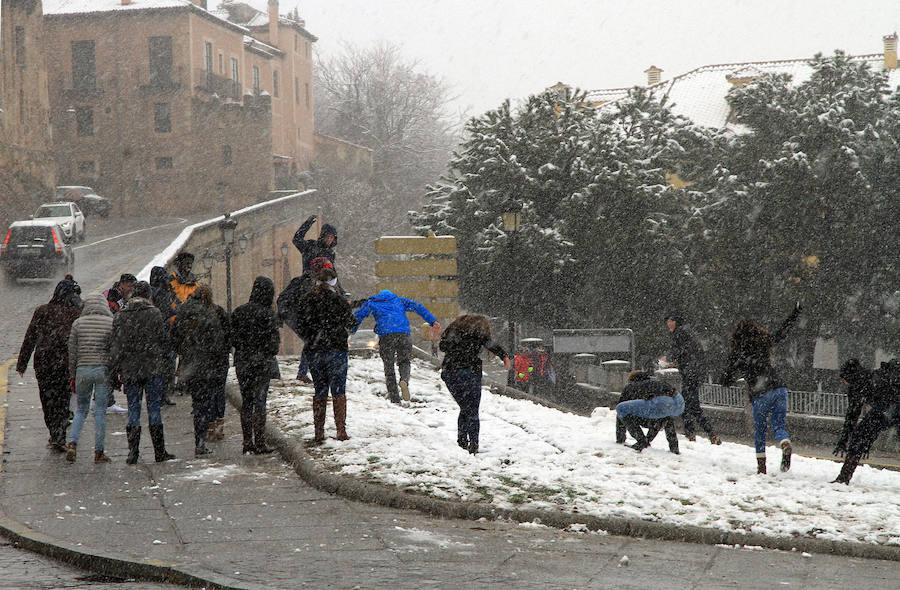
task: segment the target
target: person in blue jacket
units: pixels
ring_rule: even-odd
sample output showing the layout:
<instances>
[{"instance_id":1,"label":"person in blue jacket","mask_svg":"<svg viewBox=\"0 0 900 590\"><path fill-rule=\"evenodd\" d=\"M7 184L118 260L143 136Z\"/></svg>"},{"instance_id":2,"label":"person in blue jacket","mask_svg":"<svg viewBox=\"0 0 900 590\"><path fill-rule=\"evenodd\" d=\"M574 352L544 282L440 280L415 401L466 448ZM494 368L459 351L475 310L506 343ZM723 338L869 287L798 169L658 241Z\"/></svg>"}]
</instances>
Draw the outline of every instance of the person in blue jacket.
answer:
<instances>
[{"instance_id":1,"label":"person in blue jacket","mask_svg":"<svg viewBox=\"0 0 900 590\"><path fill-rule=\"evenodd\" d=\"M364 319L372 314L375 321L375 331L379 338L379 352L384 364L386 384L390 401L397 404L401 401L400 392L406 402L410 399L408 386L410 373L410 362L412 347L409 322L405 313L415 312L431 325L435 333L440 332L440 324L427 308L418 302L398 296L389 290L384 290L368 298L355 313L358 323L353 332L357 330ZM399 390L394 366L396 364L399 370Z\"/></svg>"}]
</instances>

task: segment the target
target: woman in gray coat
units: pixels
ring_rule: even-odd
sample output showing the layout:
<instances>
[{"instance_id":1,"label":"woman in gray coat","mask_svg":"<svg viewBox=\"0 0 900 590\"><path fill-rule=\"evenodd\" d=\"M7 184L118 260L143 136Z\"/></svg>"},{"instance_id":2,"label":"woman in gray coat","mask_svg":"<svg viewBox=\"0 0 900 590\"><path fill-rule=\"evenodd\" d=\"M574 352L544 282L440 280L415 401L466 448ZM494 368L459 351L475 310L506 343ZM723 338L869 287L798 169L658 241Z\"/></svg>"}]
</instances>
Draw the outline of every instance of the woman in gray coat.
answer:
<instances>
[{"instance_id":1,"label":"woman in gray coat","mask_svg":"<svg viewBox=\"0 0 900 590\"><path fill-rule=\"evenodd\" d=\"M94 294L87 297L80 317L73 323L68 339L68 369L77 399L77 407L68 439L66 459L75 462L77 444L89 410L91 397L95 396L94 417L95 426L94 463L109 463L109 457L104 454L106 422L107 397L111 389L108 367L110 356L110 344L113 327L113 315L104 296L100 294Z\"/></svg>"}]
</instances>

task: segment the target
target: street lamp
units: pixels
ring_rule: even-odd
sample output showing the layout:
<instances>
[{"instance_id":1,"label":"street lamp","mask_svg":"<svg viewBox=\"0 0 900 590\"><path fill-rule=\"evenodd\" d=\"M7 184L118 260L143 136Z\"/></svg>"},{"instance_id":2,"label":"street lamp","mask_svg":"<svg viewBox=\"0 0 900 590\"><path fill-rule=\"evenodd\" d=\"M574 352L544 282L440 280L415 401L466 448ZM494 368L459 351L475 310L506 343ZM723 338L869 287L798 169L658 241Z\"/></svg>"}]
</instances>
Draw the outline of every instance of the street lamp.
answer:
<instances>
[{"instance_id":1,"label":"street lamp","mask_svg":"<svg viewBox=\"0 0 900 590\"><path fill-rule=\"evenodd\" d=\"M241 254L245 253L247 248L249 244L249 239L246 234L242 234L237 241Z\"/></svg>"},{"instance_id":2,"label":"street lamp","mask_svg":"<svg viewBox=\"0 0 900 590\"><path fill-rule=\"evenodd\" d=\"M286 287L291 280L290 275L290 270L289 263L288 254L290 250L290 246L285 242L283 242L280 248L282 256L283 266L283 285Z\"/></svg>"},{"instance_id":3,"label":"street lamp","mask_svg":"<svg viewBox=\"0 0 900 590\"><path fill-rule=\"evenodd\" d=\"M232 292L231 269L231 261L232 251L235 241L235 230L238 222L231 218L230 213L225 213L222 221L218 223L225 246L226 280L226 308L229 315L232 310Z\"/></svg>"},{"instance_id":4,"label":"street lamp","mask_svg":"<svg viewBox=\"0 0 900 590\"><path fill-rule=\"evenodd\" d=\"M511 197L502 205L502 221L504 230L509 234L510 264L515 264L515 259L513 249L513 241L520 228L521 220L521 215L523 207L522 203ZM508 314L509 342L509 354L515 356L515 330L514 315L516 304L518 298L514 288L511 288L512 296L509 301L510 307ZM514 363L508 375L508 385L514 385L515 381L515 370Z\"/></svg>"},{"instance_id":5,"label":"street lamp","mask_svg":"<svg viewBox=\"0 0 900 590\"><path fill-rule=\"evenodd\" d=\"M214 265L215 258L210 250L206 249L203 253L201 259L202 264L206 271L206 275L211 278L211 270Z\"/></svg>"}]
</instances>

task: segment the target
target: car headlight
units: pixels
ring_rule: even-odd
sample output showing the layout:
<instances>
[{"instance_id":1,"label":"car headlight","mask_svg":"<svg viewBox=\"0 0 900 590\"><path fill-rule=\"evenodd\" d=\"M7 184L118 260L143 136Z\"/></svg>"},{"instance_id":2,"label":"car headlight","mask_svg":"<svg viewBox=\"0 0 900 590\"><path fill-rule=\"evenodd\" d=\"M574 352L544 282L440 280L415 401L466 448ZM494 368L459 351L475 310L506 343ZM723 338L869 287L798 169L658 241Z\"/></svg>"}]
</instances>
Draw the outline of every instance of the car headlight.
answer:
<instances>
[{"instance_id":1,"label":"car headlight","mask_svg":"<svg viewBox=\"0 0 900 590\"><path fill-rule=\"evenodd\" d=\"M375 349L377 346L377 341L375 340L369 340L366 345L369 349Z\"/></svg>"}]
</instances>

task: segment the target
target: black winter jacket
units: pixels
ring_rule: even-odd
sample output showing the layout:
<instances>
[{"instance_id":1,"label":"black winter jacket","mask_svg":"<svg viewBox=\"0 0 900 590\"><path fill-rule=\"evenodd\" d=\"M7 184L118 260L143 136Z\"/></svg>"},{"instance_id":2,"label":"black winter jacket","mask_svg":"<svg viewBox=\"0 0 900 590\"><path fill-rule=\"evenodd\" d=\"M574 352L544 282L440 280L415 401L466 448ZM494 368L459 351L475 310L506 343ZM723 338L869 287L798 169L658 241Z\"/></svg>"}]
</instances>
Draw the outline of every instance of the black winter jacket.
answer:
<instances>
[{"instance_id":1,"label":"black winter jacket","mask_svg":"<svg viewBox=\"0 0 900 590\"><path fill-rule=\"evenodd\" d=\"M730 385L736 380L736 373L742 373L748 385L749 395L751 401L769 391L786 386L774 368L771 363L771 349L774 345L783 340L799 316L800 311L795 309L776 331L767 338L767 347L759 348L749 342L739 341L730 353L726 370L720 379L720 383L725 386Z\"/></svg>"},{"instance_id":2,"label":"black winter jacket","mask_svg":"<svg viewBox=\"0 0 900 590\"><path fill-rule=\"evenodd\" d=\"M80 316L81 310L76 301L81 301L76 295L73 281L64 280L59 283L49 303L39 306L34 313L28 327L19 352L16 371L22 373L27 369L30 357L34 352L34 369L36 377L39 381L46 379L68 380L68 339L72 324Z\"/></svg>"},{"instance_id":3,"label":"black winter jacket","mask_svg":"<svg viewBox=\"0 0 900 590\"><path fill-rule=\"evenodd\" d=\"M706 354L695 331L688 325L676 321L676 328L671 333L672 343L671 360L685 379L702 380L706 377L707 371Z\"/></svg>"},{"instance_id":4,"label":"black winter jacket","mask_svg":"<svg viewBox=\"0 0 900 590\"><path fill-rule=\"evenodd\" d=\"M349 330L356 327L357 321L346 299L327 285L319 284L301 298L298 303L298 322L299 334L305 343L305 349L310 352L337 351L348 351Z\"/></svg>"},{"instance_id":5,"label":"black winter jacket","mask_svg":"<svg viewBox=\"0 0 900 590\"><path fill-rule=\"evenodd\" d=\"M110 351L110 375L120 375L123 381L141 380L164 374L166 366L166 359L170 345L165 322L161 313L149 300L138 297L132 297L123 309L115 315L113 322L113 333Z\"/></svg>"},{"instance_id":6,"label":"black winter jacket","mask_svg":"<svg viewBox=\"0 0 900 590\"><path fill-rule=\"evenodd\" d=\"M273 310L274 284L268 277L257 277L254 282L248 302L236 308L232 315L231 321L235 353L234 364L237 372L252 371L256 372L265 370L280 348L280 340L279 323Z\"/></svg>"},{"instance_id":7,"label":"black winter jacket","mask_svg":"<svg viewBox=\"0 0 900 590\"><path fill-rule=\"evenodd\" d=\"M156 266L151 269L150 280L149 282L152 289L151 301L161 312L168 325L175 314L175 299L174 292L170 283L170 275L164 267Z\"/></svg>"},{"instance_id":8,"label":"black winter jacket","mask_svg":"<svg viewBox=\"0 0 900 590\"><path fill-rule=\"evenodd\" d=\"M226 313L220 306L214 305L207 309L200 300L190 296L188 300L178 308L172 328L172 338L174 349L181 357L178 371L179 377L187 381L195 379L216 379L228 368L228 354L230 350L229 333L229 320Z\"/></svg>"},{"instance_id":9,"label":"black winter jacket","mask_svg":"<svg viewBox=\"0 0 900 590\"><path fill-rule=\"evenodd\" d=\"M659 396L675 396L677 391L668 383L664 381L653 379L644 379L646 380L633 381L627 384L622 391L619 402L638 400L649 400Z\"/></svg>"},{"instance_id":10,"label":"black winter jacket","mask_svg":"<svg viewBox=\"0 0 900 590\"><path fill-rule=\"evenodd\" d=\"M319 257L324 257L330 260L334 265L335 257L335 249L338 237L336 228L329 224L323 224L319 238L315 240L306 240L305 236L314 223L316 218L315 216L310 216L298 229L293 237L292 242L295 247L299 250L302 256L302 270L307 271L312 260ZM334 240L330 246L326 246L324 240L327 235L334 235Z\"/></svg>"},{"instance_id":11,"label":"black winter jacket","mask_svg":"<svg viewBox=\"0 0 900 590\"><path fill-rule=\"evenodd\" d=\"M439 343L439 349L445 353L442 365L442 371L450 371L467 369L481 372L482 366L480 355L482 347L486 348L500 359L507 358L507 353L500 345L492 341L487 334L480 332L464 332L457 329L452 324L444 332Z\"/></svg>"}]
</instances>

